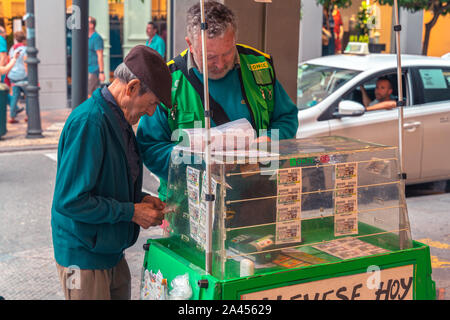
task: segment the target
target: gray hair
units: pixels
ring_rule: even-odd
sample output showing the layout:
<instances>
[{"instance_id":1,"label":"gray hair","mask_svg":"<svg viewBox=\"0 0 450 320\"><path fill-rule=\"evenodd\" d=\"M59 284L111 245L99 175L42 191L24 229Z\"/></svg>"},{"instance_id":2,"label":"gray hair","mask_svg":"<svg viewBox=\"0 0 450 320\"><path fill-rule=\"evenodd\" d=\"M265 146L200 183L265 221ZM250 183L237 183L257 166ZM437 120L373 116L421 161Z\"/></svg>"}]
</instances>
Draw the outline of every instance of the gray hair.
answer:
<instances>
[{"instance_id":1,"label":"gray hair","mask_svg":"<svg viewBox=\"0 0 450 320\"><path fill-rule=\"evenodd\" d=\"M114 73L114 78L115 78L119 79L122 83L126 83L126 84L135 79L136 79L140 80L131 71L126 65L126 64L122 62L115 70ZM148 87L144 82L140 81L140 90L138 94L142 95L151 91Z\"/></svg>"},{"instance_id":2,"label":"gray hair","mask_svg":"<svg viewBox=\"0 0 450 320\"><path fill-rule=\"evenodd\" d=\"M207 24L207 34L208 38L214 38L222 36L230 26L236 34L237 32L237 21L233 12L227 7L221 3L214 1L205 2L205 21ZM187 14L187 18L186 22L187 26L187 35L190 40L194 40L196 36L200 33L201 25L201 15L200 4L198 3L189 8Z\"/></svg>"}]
</instances>

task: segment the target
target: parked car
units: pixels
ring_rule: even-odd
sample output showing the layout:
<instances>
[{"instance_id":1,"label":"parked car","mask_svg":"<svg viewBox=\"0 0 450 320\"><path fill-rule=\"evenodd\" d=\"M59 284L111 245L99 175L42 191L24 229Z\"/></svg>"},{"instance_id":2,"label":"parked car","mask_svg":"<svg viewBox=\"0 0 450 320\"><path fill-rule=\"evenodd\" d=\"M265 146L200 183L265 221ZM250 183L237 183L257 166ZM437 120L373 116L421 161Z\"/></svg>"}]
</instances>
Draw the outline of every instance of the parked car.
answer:
<instances>
[{"instance_id":1,"label":"parked car","mask_svg":"<svg viewBox=\"0 0 450 320\"><path fill-rule=\"evenodd\" d=\"M344 54L313 59L300 64L298 71L298 92L299 126L297 138L331 135L345 136L371 142L394 146L398 146L398 123L399 113L397 108L386 110L367 111L363 104L361 85L373 100L377 80L381 77L389 79L392 86L391 100L398 100L397 69L397 56L389 54L348 55ZM403 154L404 170L407 174L407 184L411 184L450 179L450 59L408 55L401 55L402 69L403 97L405 103L403 131L404 147Z\"/></svg>"}]
</instances>

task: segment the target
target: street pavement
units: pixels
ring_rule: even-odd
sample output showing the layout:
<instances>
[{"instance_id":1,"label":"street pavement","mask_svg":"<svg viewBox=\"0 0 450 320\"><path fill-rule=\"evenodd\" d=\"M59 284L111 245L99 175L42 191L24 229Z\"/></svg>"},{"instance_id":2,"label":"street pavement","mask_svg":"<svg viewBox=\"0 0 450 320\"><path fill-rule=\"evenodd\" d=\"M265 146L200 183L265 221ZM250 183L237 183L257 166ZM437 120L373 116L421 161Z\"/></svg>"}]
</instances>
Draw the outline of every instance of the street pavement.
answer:
<instances>
[{"instance_id":1,"label":"street pavement","mask_svg":"<svg viewBox=\"0 0 450 320\"><path fill-rule=\"evenodd\" d=\"M10 300L34 299L32 300L64 299L57 275L51 238L50 213L56 170L56 150L59 136L65 121L70 113L70 108L43 110L41 116L44 139L26 139L27 124L21 117L19 124L7 125L8 133L0 139L0 296ZM444 185L436 183L433 188L407 187L407 204L413 239L430 245L433 272L432 276L444 299L450 300L450 245L449 220L450 194L444 192ZM132 276L132 299L139 299L139 288L144 252L141 246L150 238L161 237L161 228L155 227L147 230L141 229L141 234L136 244L125 252ZM144 190L155 194L158 184L153 175L145 168L144 179Z\"/></svg>"}]
</instances>

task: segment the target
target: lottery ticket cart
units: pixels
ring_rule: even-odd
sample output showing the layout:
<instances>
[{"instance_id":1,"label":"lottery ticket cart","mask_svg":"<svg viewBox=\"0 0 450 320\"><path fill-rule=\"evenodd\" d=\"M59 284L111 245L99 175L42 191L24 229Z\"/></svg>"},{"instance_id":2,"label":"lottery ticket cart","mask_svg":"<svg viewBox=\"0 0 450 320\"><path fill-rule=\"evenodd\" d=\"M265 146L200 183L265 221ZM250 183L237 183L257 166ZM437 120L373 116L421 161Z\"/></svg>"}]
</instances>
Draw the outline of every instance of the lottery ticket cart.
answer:
<instances>
[{"instance_id":1,"label":"lottery ticket cart","mask_svg":"<svg viewBox=\"0 0 450 320\"><path fill-rule=\"evenodd\" d=\"M376 299L384 300L407 299L435 299L435 285L431 278L430 248L411 239L411 235L404 192L406 178L403 169L403 98L401 77L400 30L397 5L394 5L397 56L399 129L399 149L340 137L327 137L297 140L285 140L265 151L224 154L211 153L210 119L207 59L203 54L203 71L206 141L206 151L199 153L180 148L170 164L167 205L173 210L167 216L164 239L150 239L144 247L145 255L142 275L141 298L146 299ZM204 11L204 0L200 0L202 51L206 53L206 27Z\"/></svg>"},{"instance_id":2,"label":"lottery ticket cart","mask_svg":"<svg viewBox=\"0 0 450 320\"><path fill-rule=\"evenodd\" d=\"M141 299L173 298L175 280L182 276L189 285L187 299L207 300L212 299L293 299L297 300L330 299L377 299L384 300L419 299L435 299L435 285L431 278L430 247L412 240L404 193L399 175L398 151L396 147L385 146L342 137L329 136L316 138L284 140L266 150L233 152L212 152L210 160L213 219L208 226L207 220L206 196L209 185L206 176L205 153L176 148L170 165L167 204L173 211L166 215L165 238L151 239L146 242L142 278ZM207 256L205 249L208 229L211 235L211 248L210 271L206 272ZM161 290L161 282L167 291Z\"/></svg>"}]
</instances>

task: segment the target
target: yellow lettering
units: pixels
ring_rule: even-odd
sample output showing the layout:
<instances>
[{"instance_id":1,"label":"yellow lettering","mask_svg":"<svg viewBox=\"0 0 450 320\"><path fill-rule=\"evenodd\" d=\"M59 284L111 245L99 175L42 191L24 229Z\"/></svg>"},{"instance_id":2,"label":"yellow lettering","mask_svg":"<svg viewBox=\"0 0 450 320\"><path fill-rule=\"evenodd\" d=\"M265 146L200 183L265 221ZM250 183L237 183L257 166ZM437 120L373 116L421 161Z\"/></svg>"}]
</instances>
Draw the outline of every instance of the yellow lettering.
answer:
<instances>
[{"instance_id":1,"label":"yellow lettering","mask_svg":"<svg viewBox=\"0 0 450 320\"><path fill-rule=\"evenodd\" d=\"M267 62L266 61L264 62L252 64L249 65L249 69L252 71L255 71L268 68L269 67Z\"/></svg>"}]
</instances>

